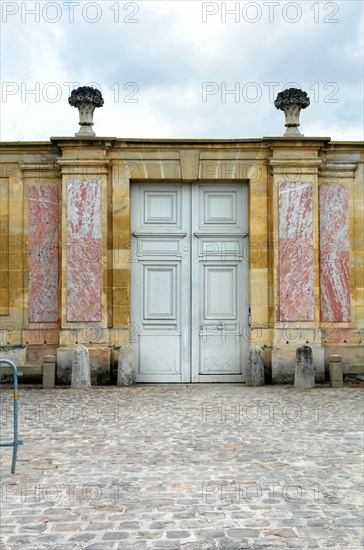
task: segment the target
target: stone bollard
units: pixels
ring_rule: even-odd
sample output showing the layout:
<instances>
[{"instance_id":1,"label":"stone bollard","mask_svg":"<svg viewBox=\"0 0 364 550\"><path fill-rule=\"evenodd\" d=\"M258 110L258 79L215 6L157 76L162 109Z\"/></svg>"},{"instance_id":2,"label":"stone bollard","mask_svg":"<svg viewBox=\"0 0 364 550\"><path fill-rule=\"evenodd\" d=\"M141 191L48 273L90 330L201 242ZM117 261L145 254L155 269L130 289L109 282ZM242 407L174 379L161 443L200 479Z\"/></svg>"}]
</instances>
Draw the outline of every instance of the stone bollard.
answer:
<instances>
[{"instance_id":1,"label":"stone bollard","mask_svg":"<svg viewBox=\"0 0 364 550\"><path fill-rule=\"evenodd\" d=\"M118 363L117 386L127 386L134 385L136 380L135 375L134 351L132 346L128 345L120 347Z\"/></svg>"},{"instance_id":2,"label":"stone bollard","mask_svg":"<svg viewBox=\"0 0 364 550\"><path fill-rule=\"evenodd\" d=\"M338 388L343 387L343 378L342 361L342 357L339 355L331 355L329 358L330 387L334 388Z\"/></svg>"},{"instance_id":3,"label":"stone bollard","mask_svg":"<svg viewBox=\"0 0 364 550\"><path fill-rule=\"evenodd\" d=\"M55 356L48 355L43 358L43 389L54 389L55 387L56 362Z\"/></svg>"},{"instance_id":4,"label":"stone bollard","mask_svg":"<svg viewBox=\"0 0 364 550\"><path fill-rule=\"evenodd\" d=\"M294 388L300 390L305 390L313 388L315 384L315 376L314 371L312 349L308 346L303 346L296 349L296 361L294 381Z\"/></svg>"},{"instance_id":5,"label":"stone bollard","mask_svg":"<svg viewBox=\"0 0 364 550\"><path fill-rule=\"evenodd\" d=\"M255 386L260 386L264 385L264 367L263 352L260 346L253 346L249 351L249 358L247 371L246 382L246 386L252 387Z\"/></svg>"},{"instance_id":6,"label":"stone bollard","mask_svg":"<svg viewBox=\"0 0 364 550\"><path fill-rule=\"evenodd\" d=\"M87 389L91 387L90 362L89 356L89 352L87 348L83 346L78 346L74 351L72 366L71 383L71 387L75 389Z\"/></svg>"}]
</instances>

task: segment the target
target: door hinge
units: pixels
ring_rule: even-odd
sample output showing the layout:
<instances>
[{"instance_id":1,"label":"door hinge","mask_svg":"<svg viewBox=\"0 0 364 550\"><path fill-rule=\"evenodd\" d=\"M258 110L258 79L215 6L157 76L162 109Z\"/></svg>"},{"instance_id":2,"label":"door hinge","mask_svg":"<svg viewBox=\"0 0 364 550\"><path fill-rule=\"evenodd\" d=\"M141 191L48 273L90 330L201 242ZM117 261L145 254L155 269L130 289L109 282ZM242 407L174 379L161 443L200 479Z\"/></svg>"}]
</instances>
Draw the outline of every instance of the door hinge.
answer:
<instances>
[{"instance_id":1,"label":"door hinge","mask_svg":"<svg viewBox=\"0 0 364 550\"><path fill-rule=\"evenodd\" d=\"M248 316L248 325L251 326L251 308L249 305Z\"/></svg>"}]
</instances>

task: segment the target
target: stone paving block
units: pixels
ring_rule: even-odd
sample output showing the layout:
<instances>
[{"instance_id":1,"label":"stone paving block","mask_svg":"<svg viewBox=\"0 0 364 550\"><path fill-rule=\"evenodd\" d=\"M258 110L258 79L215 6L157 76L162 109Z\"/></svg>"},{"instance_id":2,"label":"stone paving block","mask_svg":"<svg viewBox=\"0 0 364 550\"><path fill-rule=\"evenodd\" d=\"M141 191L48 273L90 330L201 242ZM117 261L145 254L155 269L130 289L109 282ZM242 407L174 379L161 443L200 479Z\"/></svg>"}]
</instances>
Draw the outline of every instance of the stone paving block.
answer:
<instances>
[{"instance_id":1,"label":"stone paving block","mask_svg":"<svg viewBox=\"0 0 364 550\"><path fill-rule=\"evenodd\" d=\"M166 534L167 539L181 539L188 538L190 537L190 533L188 531L184 531L181 530L177 531L167 531Z\"/></svg>"},{"instance_id":2,"label":"stone paving block","mask_svg":"<svg viewBox=\"0 0 364 550\"><path fill-rule=\"evenodd\" d=\"M256 538L260 536L260 531L255 529L244 529L238 528L236 529L231 529L227 530L227 534L229 537L236 538Z\"/></svg>"},{"instance_id":3,"label":"stone paving block","mask_svg":"<svg viewBox=\"0 0 364 550\"><path fill-rule=\"evenodd\" d=\"M186 550L216 550L218 549L217 542L213 541L203 541L201 540L196 543L197 542L190 542L184 543L181 545L181 549Z\"/></svg>"},{"instance_id":4,"label":"stone paving block","mask_svg":"<svg viewBox=\"0 0 364 550\"><path fill-rule=\"evenodd\" d=\"M118 528L124 530L124 529L131 530L136 530L140 528L140 522L121 522L118 526ZM151 526L150 528L152 528Z\"/></svg>"},{"instance_id":5,"label":"stone paving block","mask_svg":"<svg viewBox=\"0 0 364 550\"><path fill-rule=\"evenodd\" d=\"M362 405L362 389L354 387L334 392L326 386L295 396L289 386L262 386L257 390L239 385L190 385L183 387L172 384L128 387L96 387L82 393L82 408L78 396L67 387L59 387L55 390L40 390L24 386L20 391L20 406L26 406L25 414L20 414L20 435L27 445L19 449L16 476L10 474L11 451L1 447L2 471L1 488L4 544L13 550L11 537L21 537L28 542L22 545L23 550L82 548L109 550L173 550L226 550L230 549L273 550L279 548L316 549L345 548L359 550L361 543L362 494L359 487L363 480L360 422L356 422ZM205 418L202 412L205 403L214 405L219 414ZM4 386L1 397L6 407L11 405L12 391ZM3 418L5 433L11 434L11 415ZM236 411L232 417L223 413L230 410ZM295 487L301 488L298 498ZM332 545L335 539L342 545Z\"/></svg>"},{"instance_id":6,"label":"stone paving block","mask_svg":"<svg viewBox=\"0 0 364 550\"><path fill-rule=\"evenodd\" d=\"M156 541L154 544L155 548L157 548L163 550L180 550L180 543L177 541Z\"/></svg>"},{"instance_id":7,"label":"stone paving block","mask_svg":"<svg viewBox=\"0 0 364 550\"><path fill-rule=\"evenodd\" d=\"M303 548L308 550L312 548L318 548L318 546L317 542L311 539L300 538L299 540L295 539L291 539L287 541L287 544L288 548L293 548L297 549L302 550Z\"/></svg>"},{"instance_id":8,"label":"stone paving block","mask_svg":"<svg viewBox=\"0 0 364 550\"><path fill-rule=\"evenodd\" d=\"M160 530L146 531L140 530L135 536L135 534L133 535L139 539L137 540L142 540L146 541L153 540L162 539L164 534L164 530Z\"/></svg>"},{"instance_id":9,"label":"stone paving block","mask_svg":"<svg viewBox=\"0 0 364 550\"><path fill-rule=\"evenodd\" d=\"M64 523L56 524L53 529L56 532L75 532L79 530L80 528L80 523L75 522L73 523Z\"/></svg>"},{"instance_id":10,"label":"stone paving block","mask_svg":"<svg viewBox=\"0 0 364 550\"><path fill-rule=\"evenodd\" d=\"M240 550L251 549L251 544L242 540L238 542L238 541L226 538L219 541L219 545L218 548L222 550Z\"/></svg>"},{"instance_id":11,"label":"stone paving block","mask_svg":"<svg viewBox=\"0 0 364 550\"><path fill-rule=\"evenodd\" d=\"M70 538L71 541L80 542L88 542L96 539L98 535L97 533L90 533L84 532L78 535L75 535Z\"/></svg>"},{"instance_id":12,"label":"stone paving block","mask_svg":"<svg viewBox=\"0 0 364 550\"><path fill-rule=\"evenodd\" d=\"M209 529L203 529L199 530L194 533L196 537L201 538L210 538L214 539L217 538L217 539L221 538L225 536L225 532L223 530Z\"/></svg>"},{"instance_id":13,"label":"stone paving block","mask_svg":"<svg viewBox=\"0 0 364 550\"><path fill-rule=\"evenodd\" d=\"M104 540L123 540L128 538L129 536L129 534L125 532L112 532L104 534L103 539Z\"/></svg>"},{"instance_id":14,"label":"stone paving block","mask_svg":"<svg viewBox=\"0 0 364 550\"><path fill-rule=\"evenodd\" d=\"M99 542L83 547L87 550L106 550L105 547L105 543L103 542ZM110 541L111 542L108 542L107 550L112 550L117 548L117 544Z\"/></svg>"}]
</instances>

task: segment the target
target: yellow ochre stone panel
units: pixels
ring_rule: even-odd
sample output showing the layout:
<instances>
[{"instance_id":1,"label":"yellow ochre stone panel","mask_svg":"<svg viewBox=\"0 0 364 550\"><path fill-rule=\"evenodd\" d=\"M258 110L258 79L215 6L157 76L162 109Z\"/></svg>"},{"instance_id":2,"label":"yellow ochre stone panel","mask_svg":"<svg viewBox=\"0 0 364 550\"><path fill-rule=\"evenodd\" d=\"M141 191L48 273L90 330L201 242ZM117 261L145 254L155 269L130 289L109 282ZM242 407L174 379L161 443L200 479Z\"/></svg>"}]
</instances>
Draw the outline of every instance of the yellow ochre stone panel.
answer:
<instances>
[{"instance_id":1,"label":"yellow ochre stone panel","mask_svg":"<svg viewBox=\"0 0 364 550\"><path fill-rule=\"evenodd\" d=\"M130 277L130 271L126 269L116 269L114 270L113 271L113 285L116 287L126 287L129 285Z\"/></svg>"},{"instance_id":2,"label":"yellow ochre stone panel","mask_svg":"<svg viewBox=\"0 0 364 550\"><path fill-rule=\"evenodd\" d=\"M113 326L120 325L118 326L124 327L128 327L129 323L130 314L130 310L129 306L115 306L114 304L113 309Z\"/></svg>"},{"instance_id":3,"label":"yellow ochre stone panel","mask_svg":"<svg viewBox=\"0 0 364 550\"><path fill-rule=\"evenodd\" d=\"M8 178L0 178L0 315L9 315L9 182Z\"/></svg>"},{"instance_id":4,"label":"yellow ochre stone panel","mask_svg":"<svg viewBox=\"0 0 364 550\"><path fill-rule=\"evenodd\" d=\"M113 251L113 261L114 269L125 270L125 269L129 269L130 265L130 259L131 253L129 249L116 249L114 250Z\"/></svg>"},{"instance_id":5,"label":"yellow ochre stone panel","mask_svg":"<svg viewBox=\"0 0 364 550\"><path fill-rule=\"evenodd\" d=\"M130 298L129 293L129 289L124 287L125 288L113 288L113 305L127 306L129 304Z\"/></svg>"},{"instance_id":6,"label":"yellow ochre stone panel","mask_svg":"<svg viewBox=\"0 0 364 550\"><path fill-rule=\"evenodd\" d=\"M263 305L268 306L268 269L264 268L260 269L250 269L250 287L251 305Z\"/></svg>"}]
</instances>

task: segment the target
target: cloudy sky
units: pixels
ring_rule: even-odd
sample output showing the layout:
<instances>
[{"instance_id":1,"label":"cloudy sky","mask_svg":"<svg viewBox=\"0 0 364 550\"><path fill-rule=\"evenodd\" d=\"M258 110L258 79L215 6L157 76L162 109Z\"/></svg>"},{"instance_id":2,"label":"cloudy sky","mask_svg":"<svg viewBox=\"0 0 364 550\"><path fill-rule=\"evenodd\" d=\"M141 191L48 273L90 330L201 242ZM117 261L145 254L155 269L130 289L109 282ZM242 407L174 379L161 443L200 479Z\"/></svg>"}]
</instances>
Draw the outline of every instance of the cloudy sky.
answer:
<instances>
[{"instance_id":1,"label":"cloudy sky","mask_svg":"<svg viewBox=\"0 0 364 550\"><path fill-rule=\"evenodd\" d=\"M50 136L72 136L78 129L78 111L67 104L71 88L87 84L100 87L106 105L96 111L94 129L99 136L162 138L258 138L264 136L278 136L284 133L284 114L274 108L273 102L278 92L287 87L298 86L307 92L311 100L311 106L301 114L301 130L305 136L328 136L335 140L363 140L363 3L359 0L308 0L292 2L275 0L211 2L197 0L77 1L3 1L1 5L1 141L48 140Z\"/></svg>"}]
</instances>

